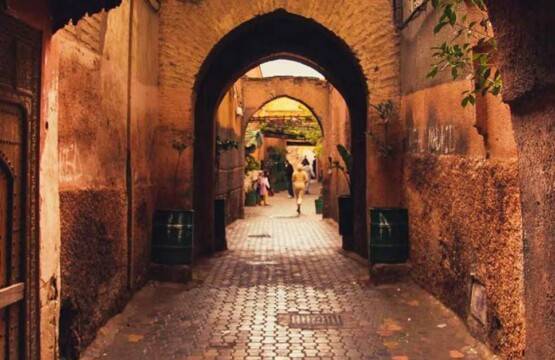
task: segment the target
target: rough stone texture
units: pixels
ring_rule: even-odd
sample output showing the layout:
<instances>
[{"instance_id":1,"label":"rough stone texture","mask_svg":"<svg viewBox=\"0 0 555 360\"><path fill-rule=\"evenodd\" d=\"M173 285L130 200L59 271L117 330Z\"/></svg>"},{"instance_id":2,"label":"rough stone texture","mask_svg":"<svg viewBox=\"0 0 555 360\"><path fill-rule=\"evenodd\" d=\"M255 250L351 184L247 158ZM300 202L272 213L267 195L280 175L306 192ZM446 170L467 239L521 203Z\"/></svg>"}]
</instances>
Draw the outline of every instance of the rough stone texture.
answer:
<instances>
[{"instance_id":1,"label":"rough stone texture","mask_svg":"<svg viewBox=\"0 0 555 360\"><path fill-rule=\"evenodd\" d=\"M450 359L455 352L466 359L492 359L491 354L469 335L464 325L456 316L428 294L410 281L374 287L369 279L367 266L342 254L336 227L314 215L313 207L307 206L299 219L296 215L294 201L286 198L286 193L272 198L273 207L248 208L246 220L239 220L228 228L230 251L201 263L194 271L194 281L188 285L151 283L136 295L121 316L102 329L101 334L83 356L82 360L101 359L274 359L278 360L293 359ZM342 317L340 326L300 326L292 324L290 316L295 314L338 315ZM310 194L306 199L307 205L316 197ZM255 237L266 233L268 237Z\"/></svg>"},{"instance_id":2,"label":"rough stone texture","mask_svg":"<svg viewBox=\"0 0 555 360\"><path fill-rule=\"evenodd\" d=\"M114 47L112 38L119 42L129 35L126 30L120 35L112 29L108 30L108 15L100 14L84 20L76 27L70 26L64 31L57 34L54 39L60 46L59 115L59 126L61 235L62 303L60 327L68 333L60 335L60 350L62 356L76 357L80 350L93 339L96 331L125 300L127 270L127 247L125 177L125 146L126 132L125 128L127 69L126 47L114 48L111 59L103 58L104 46ZM125 30L125 19L129 16L127 7L125 13L119 11L111 14L111 21L123 23L118 26ZM117 69L118 75L110 73L109 66ZM110 89L110 97L105 96L105 89ZM111 208L111 213L106 213L106 207ZM97 204L94 194L100 196ZM91 84L83 88L82 83Z\"/></svg>"},{"instance_id":3,"label":"rough stone texture","mask_svg":"<svg viewBox=\"0 0 555 360\"><path fill-rule=\"evenodd\" d=\"M526 324L527 334L525 355L527 359L539 359L552 357L555 352L554 346L555 338L555 293L553 285L555 281L555 258L553 201L555 170L555 161L553 157L553 137L555 106L554 95L555 71L553 66L555 27L555 3L548 0L529 2L518 0L504 1L488 0L491 21L499 43L500 68L504 79L505 89L503 96L511 105L513 124L519 152L520 188L522 203L524 246L524 269Z\"/></svg>"},{"instance_id":4,"label":"rough stone texture","mask_svg":"<svg viewBox=\"0 0 555 360\"><path fill-rule=\"evenodd\" d=\"M60 333L62 356L75 359L79 351L92 341L98 328L120 308L124 305L127 298L127 244L120 240L125 238L126 224L120 220L125 217L126 199L124 191L102 190L92 190L90 191L66 191L61 193L61 225L62 241L61 262L62 284L61 329Z\"/></svg>"},{"instance_id":5,"label":"rough stone texture","mask_svg":"<svg viewBox=\"0 0 555 360\"><path fill-rule=\"evenodd\" d=\"M555 45L553 41L555 34L555 29L552 25L555 21L555 3L549 0L541 0L530 3L524 0L486 0L489 13L499 45L500 55L498 59L500 69L503 76L504 87L503 98L509 103L536 95L541 95L542 91L548 90L553 91L555 84L555 74L552 60L555 55Z\"/></svg>"},{"instance_id":6,"label":"rough stone texture","mask_svg":"<svg viewBox=\"0 0 555 360\"><path fill-rule=\"evenodd\" d=\"M524 267L526 319L526 359L538 359L552 357L555 351L555 215L552 211L555 207L555 140L555 92L528 103L524 106L513 105L513 121L519 149L519 160L524 236Z\"/></svg>"},{"instance_id":7,"label":"rough stone texture","mask_svg":"<svg viewBox=\"0 0 555 360\"><path fill-rule=\"evenodd\" d=\"M61 329L69 332L60 337L62 354L74 356L94 338L96 331L109 317L122 308L133 289L140 286L146 281L150 255L151 226L155 195L151 177L152 140L157 122L158 63L157 48L157 15L146 2L137 2L133 8L133 27L129 24L131 7L127 0L122 6L109 14L103 13L83 19L77 26L68 26L54 36L53 43L59 48L59 67L58 98L60 202L62 217L61 237L62 295ZM139 31L148 26L151 32ZM133 35L130 44L130 29Z\"/></svg>"},{"instance_id":8,"label":"rough stone texture","mask_svg":"<svg viewBox=\"0 0 555 360\"><path fill-rule=\"evenodd\" d=\"M414 276L420 284L457 312L464 319L469 318L470 286L473 279L486 286L488 319L482 331L475 329L477 335L484 336L495 351L509 358L521 358L524 348L524 327L522 265L522 244L521 221L516 162L493 163L478 159L467 159L457 156L432 157L428 156L415 156L410 159L406 169L407 199L411 235L411 261Z\"/></svg>"},{"instance_id":9,"label":"rough stone texture","mask_svg":"<svg viewBox=\"0 0 555 360\"><path fill-rule=\"evenodd\" d=\"M411 262L415 279L465 320L473 333L488 343L496 353L508 358L522 358L525 345L522 223L519 192L516 145L508 106L491 96L477 98L477 106L461 107L462 92L471 88L471 82L466 80L452 81L449 74L440 75L434 80L425 79L432 60L431 48L451 36L449 31L443 31L435 37L432 30L439 17L430 10L423 14L402 33L402 94L401 117L405 124L405 148L404 171L405 205L409 210L411 253ZM473 280L485 286L487 303L487 321L483 325L469 313Z\"/></svg>"}]
</instances>

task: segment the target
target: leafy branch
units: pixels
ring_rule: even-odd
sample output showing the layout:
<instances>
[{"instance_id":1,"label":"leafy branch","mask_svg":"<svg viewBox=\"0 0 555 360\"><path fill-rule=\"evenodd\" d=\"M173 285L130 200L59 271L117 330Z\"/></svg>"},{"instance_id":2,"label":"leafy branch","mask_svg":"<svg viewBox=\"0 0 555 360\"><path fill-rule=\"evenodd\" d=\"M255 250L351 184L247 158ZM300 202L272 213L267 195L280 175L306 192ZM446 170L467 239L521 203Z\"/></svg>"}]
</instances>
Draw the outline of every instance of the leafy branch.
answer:
<instances>
[{"instance_id":1,"label":"leafy branch","mask_svg":"<svg viewBox=\"0 0 555 360\"><path fill-rule=\"evenodd\" d=\"M339 154L343 162L343 165L337 160L332 159L332 156L328 157L329 167L330 172L334 169L338 170L342 172L348 185L351 195L352 193L352 186L350 177L352 173L353 163L352 155L346 147L340 143L336 147Z\"/></svg>"},{"instance_id":2,"label":"leafy branch","mask_svg":"<svg viewBox=\"0 0 555 360\"><path fill-rule=\"evenodd\" d=\"M462 107L476 103L476 96L490 93L496 96L502 92L503 84L499 70L493 71L494 66L491 61L497 50L497 42L491 34L490 22L484 0L431 0L432 6L442 14L434 28L434 34L439 33L443 28L448 27L454 30L454 37L431 49L434 50L433 57L436 61L431 67L427 77L434 78L441 72L450 71L453 80L464 78L472 80L475 88L463 92ZM460 16L460 6L474 6L480 13L479 20L470 21L467 14Z\"/></svg>"},{"instance_id":3,"label":"leafy branch","mask_svg":"<svg viewBox=\"0 0 555 360\"><path fill-rule=\"evenodd\" d=\"M376 110L381 121L381 124L385 125L385 130L387 133L387 126L390 121L394 111L394 106L392 100L388 100L383 102L376 104L369 103L370 107ZM368 131L367 134L370 138L377 146L380 154L385 157L391 155L392 151L392 147L388 145L384 142L377 138L372 132Z\"/></svg>"},{"instance_id":4,"label":"leafy branch","mask_svg":"<svg viewBox=\"0 0 555 360\"><path fill-rule=\"evenodd\" d=\"M175 167L174 174L174 188L177 189L178 172L181 159L184 150L191 146L194 140L191 134L186 132L182 132L178 131L172 140L172 144L171 145L173 149L177 151L178 156Z\"/></svg>"},{"instance_id":5,"label":"leafy branch","mask_svg":"<svg viewBox=\"0 0 555 360\"><path fill-rule=\"evenodd\" d=\"M376 104L374 104L370 103L369 106L377 111L378 114L383 123L388 123L394 110L393 103L390 99L386 101Z\"/></svg>"}]
</instances>

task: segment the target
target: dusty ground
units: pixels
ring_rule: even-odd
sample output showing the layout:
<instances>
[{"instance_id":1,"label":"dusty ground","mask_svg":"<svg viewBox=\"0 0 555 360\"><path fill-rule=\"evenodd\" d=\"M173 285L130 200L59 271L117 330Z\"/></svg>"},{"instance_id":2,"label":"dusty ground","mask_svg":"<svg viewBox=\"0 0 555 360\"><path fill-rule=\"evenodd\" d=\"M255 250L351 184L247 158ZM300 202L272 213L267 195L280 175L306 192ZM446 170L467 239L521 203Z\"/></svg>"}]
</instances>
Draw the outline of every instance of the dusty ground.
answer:
<instances>
[{"instance_id":1,"label":"dusty ground","mask_svg":"<svg viewBox=\"0 0 555 360\"><path fill-rule=\"evenodd\" d=\"M228 228L229 251L200 262L195 269L194 281L187 285L150 283L134 297L123 313L110 321L84 355L82 359L283 359L292 358L428 360L439 359L493 359L486 350L470 336L461 321L428 294L411 282L377 287L372 285L365 264L342 253L336 227L314 214L314 196L308 196L304 207L305 213L297 218L293 201L280 194L271 199L272 206L247 209L247 219L238 221ZM320 315L309 317L297 316L303 314Z\"/></svg>"}]
</instances>

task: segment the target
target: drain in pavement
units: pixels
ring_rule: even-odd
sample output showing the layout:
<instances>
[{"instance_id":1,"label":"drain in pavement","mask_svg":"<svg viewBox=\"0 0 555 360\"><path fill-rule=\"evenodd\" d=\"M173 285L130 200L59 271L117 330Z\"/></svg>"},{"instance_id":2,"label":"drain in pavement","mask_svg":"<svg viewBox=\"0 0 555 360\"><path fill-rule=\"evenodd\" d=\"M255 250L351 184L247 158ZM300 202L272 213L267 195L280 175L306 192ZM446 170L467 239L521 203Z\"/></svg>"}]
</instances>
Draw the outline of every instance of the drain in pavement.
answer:
<instances>
[{"instance_id":1,"label":"drain in pavement","mask_svg":"<svg viewBox=\"0 0 555 360\"><path fill-rule=\"evenodd\" d=\"M288 319L287 324L290 328L307 329L317 329L324 328L343 327L343 320L340 314L327 313L317 314L308 314L290 313Z\"/></svg>"},{"instance_id":2,"label":"drain in pavement","mask_svg":"<svg viewBox=\"0 0 555 360\"><path fill-rule=\"evenodd\" d=\"M251 238L271 238L271 235L267 233L262 233L260 234L249 234L248 237Z\"/></svg>"}]
</instances>

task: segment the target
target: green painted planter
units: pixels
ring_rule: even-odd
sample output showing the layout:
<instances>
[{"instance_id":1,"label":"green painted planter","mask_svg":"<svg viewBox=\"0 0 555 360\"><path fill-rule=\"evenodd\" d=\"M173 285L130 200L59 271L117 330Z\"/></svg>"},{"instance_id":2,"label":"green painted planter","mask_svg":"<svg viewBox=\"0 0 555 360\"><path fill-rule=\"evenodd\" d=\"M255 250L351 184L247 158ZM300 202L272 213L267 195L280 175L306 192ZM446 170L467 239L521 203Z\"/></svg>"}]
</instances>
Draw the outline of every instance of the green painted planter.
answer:
<instances>
[{"instance_id":1,"label":"green painted planter","mask_svg":"<svg viewBox=\"0 0 555 360\"><path fill-rule=\"evenodd\" d=\"M397 208L374 208L370 210L371 228L369 246L369 260L371 264L384 263L405 263L409 257L408 213L407 209Z\"/></svg>"},{"instance_id":2,"label":"green painted planter","mask_svg":"<svg viewBox=\"0 0 555 360\"><path fill-rule=\"evenodd\" d=\"M320 197L315 200L315 206L316 214L323 214L324 200Z\"/></svg>"},{"instance_id":3,"label":"green painted planter","mask_svg":"<svg viewBox=\"0 0 555 360\"><path fill-rule=\"evenodd\" d=\"M251 191L247 193L245 197L245 206L247 206L252 207L257 205L258 201L258 196L256 192L255 191Z\"/></svg>"}]
</instances>

